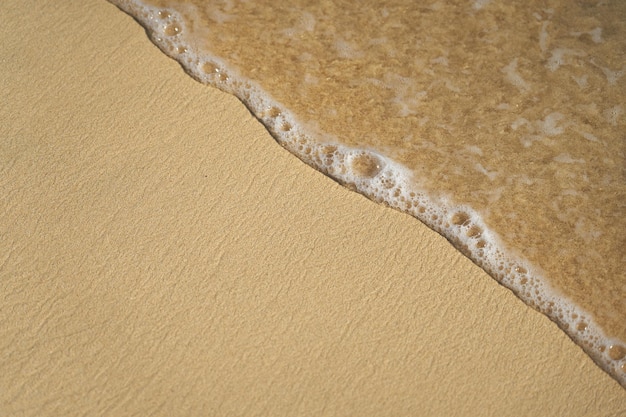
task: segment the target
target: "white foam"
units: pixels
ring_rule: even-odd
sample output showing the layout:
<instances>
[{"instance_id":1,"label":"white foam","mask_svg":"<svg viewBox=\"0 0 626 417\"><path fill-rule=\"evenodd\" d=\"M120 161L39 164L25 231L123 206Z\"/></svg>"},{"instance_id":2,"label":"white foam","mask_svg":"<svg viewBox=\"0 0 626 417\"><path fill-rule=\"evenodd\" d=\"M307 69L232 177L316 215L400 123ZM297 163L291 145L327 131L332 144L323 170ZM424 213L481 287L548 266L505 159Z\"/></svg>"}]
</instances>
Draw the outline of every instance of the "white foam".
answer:
<instances>
[{"instance_id":1,"label":"white foam","mask_svg":"<svg viewBox=\"0 0 626 417\"><path fill-rule=\"evenodd\" d=\"M520 142L525 147L531 147L535 141L542 141L545 143L550 143L549 137L552 137L563 134L567 125L558 125L565 118L561 113L555 112L549 114L542 120L536 120L532 122L522 117L518 118L511 124L511 128L515 131L522 127L524 127L527 133L520 138Z\"/></svg>"},{"instance_id":2,"label":"white foam","mask_svg":"<svg viewBox=\"0 0 626 417\"><path fill-rule=\"evenodd\" d=\"M600 142L600 140L594 135L590 133L586 132L579 131L578 133L579 133L586 139L592 142Z\"/></svg>"},{"instance_id":3,"label":"white foam","mask_svg":"<svg viewBox=\"0 0 626 417\"><path fill-rule=\"evenodd\" d=\"M607 67L601 66L591 59L591 63L602 71L606 77L609 85L616 85L619 79L623 76L626 71L626 66L619 70L613 70Z\"/></svg>"},{"instance_id":4,"label":"white foam","mask_svg":"<svg viewBox=\"0 0 626 417\"><path fill-rule=\"evenodd\" d=\"M485 6L489 4L491 0L474 0L472 7L476 10L480 10L484 8Z\"/></svg>"},{"instance_id":5,"label":"white foam","mask_svg":"<svg viewBox=\"0 0 626 417\"><path fill-rule=\"evenodd\" d=\"M582 52L566 48L556 48L551 51L551 55L547 61L546 66L549 70L553 72L562 66L567 64L566 56L582 56L586 55Z\"/></svg>"},{"instance_id":6,"label":"white foam","mask_svg":"<svg viewBox=\"0 0 626 417\"><path fill-rule=\"evenodd\" d=\"M524 80L517 70L518 58L514 58L507 66L502 69L502 71L505 75L505 79L510 83L516 87L522 92L526 92L530 90L530 84Z\"/></svg>"},{"instance_id":7,"label":"white foam","mask_svg":"<svg viewBox=\"0 0 626 417\"><path fill-rule=\"evenodd\" d=\"M544 120L535 122L535 124L540 132L548 136L553 136L562 134L564 131L564 126L558 126L559 122L564 118L563 114L556 112L554 112L547 115Z\"/></svg>"},{"instance_id":8,"label":"white foam","mask_svg":"<svg viewBox=\"0 0 626 417\"><path fill-rule=\"evenodd\" d=\"M602 28L598 27L594 29L586 32L571 32L570 35L578 37L584 34L586 34L590 35L591 39L594 43L598 44L603 42L602 35Z\"/></svg>"},{"instance_id":9,"label":"white foam","mask_svg":"<svg viewBox=\"0 0 626 417\"><path fill-rule=\"evenodd\" d=\"M572 163L585 163L585 159L578 159L572 158L570 154L564 153L562 153L553 158L555 162L571 164Z\"/></svg>"},{"instance_id":10,"label":"white foam","mask_svg":"<svg viewBox=\"0 0 626 417\"><path fill-rule=\"evenodd\" d=\"M475 169L486 176L492 181L498 176L498 172L496 171L488 171L482 164L478 163L475 164Z\"/></svg>"},{"instance_id":11,"label":"white foam","mask_svg":"<svg viewBox=\"0 0 626 417\"><path fill-rule=\"evenodd\" d=\"M623 106L622 105L618 105L608 109L603 112L603 115L607 121L609 123L614 126L616 126L619 121L619 120L624 112Z\"/></svg>"},{"instance_id":12,"label":"white foam","mask_svg":"<svg viewBox=\"0 0 626 417\"><path fill-rule=\"evenodd\" d=\"M579 77L571 76L581 89L582 89L586 88L588 85L588 76L589 75L585 74Z\"/></svg>"},{"instance_id":13,"label":"white foam","mask_svg":"<svg viewBox=\"0 0 626 417\"><path fill-rule=\"evenodd\" d=\"M413 215L434 230L445 236L461 251L529 305L549 316L571 337L604 369L626 387L626 373L619 368L626 365L626 358L615 360L609 356L609 346L623 342L608 338L594 322L591 316L549 286L543 278L545 274L509 248L505 249L499 237L485 225L482 217L470 207L457 204L451 196L430 196L419 189L419 182L407 168L375 150L348 147L311 125L306 126L254 82L241 77L237 70L213 55L204 55L194 51L185 36L187 29L182 18L173 10L164 11L130 0L113 0L119 7L137 17L148 30L152 39L166 54L179 61L194 78L237 96L264 124L281 144L305 162L372 199ZM557 123L563 118L559 113L552 113L543 120L532 123L522 117L514 123L513 130L523 126L547 135L557 135L564 131ZM522 90L527 90L529 86L516 71L518 59L514 59L503 71L509 81ZM595 238L595 232L584 229L583 225L580 232ZM622 110L620 106L612 111L618 118ZM365 163L365 169L356 167L355 162ZM176 24L176 32L170 29Z\"/></svg>"},{"instance_id":14,"label":"white foam","mask_svg":"<svg viewBox=\"0 0 626 417\"><path fill-rule=\"evenodd\" d=\"M346 59L355 59L363 56L363 52L358 49L355 43L349 41L345 39L338 35L335 35L336 39L334 45L339 57Z\"/></svg>"}]
</instances>

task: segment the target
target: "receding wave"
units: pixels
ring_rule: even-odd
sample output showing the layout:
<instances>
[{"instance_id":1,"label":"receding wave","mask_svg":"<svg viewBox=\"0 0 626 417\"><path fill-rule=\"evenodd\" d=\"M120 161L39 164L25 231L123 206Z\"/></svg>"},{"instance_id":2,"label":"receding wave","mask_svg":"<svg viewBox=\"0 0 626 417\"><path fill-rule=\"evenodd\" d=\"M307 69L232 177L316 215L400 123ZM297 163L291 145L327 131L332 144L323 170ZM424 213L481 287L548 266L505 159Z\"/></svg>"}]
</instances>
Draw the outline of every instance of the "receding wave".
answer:
<instances>
[{"instance_id":1,"label":"receding wave","mask_svg":"<svg viewBox=\"0 0 626 417\"><path fill-rule=\"evenodd\" d=\"M549 316L607 372L626 387L626 314L625 283L626 179L623 104L625 99L623 53L626 41L626 6L597 6L584 10L563 1L560 9L544 9L539 2L510 5L506 2L451 2L418 8L413 2L385 1L375 10L350 12L349 5L306 6L291 2L289 6L226 2L125 1L109 0L139 20L154 42L196 79L237 96L268 129L279 143L306 163L373 200L408 213L446 237L457 248L532 307Z\"/></svg>"}]
</instances>

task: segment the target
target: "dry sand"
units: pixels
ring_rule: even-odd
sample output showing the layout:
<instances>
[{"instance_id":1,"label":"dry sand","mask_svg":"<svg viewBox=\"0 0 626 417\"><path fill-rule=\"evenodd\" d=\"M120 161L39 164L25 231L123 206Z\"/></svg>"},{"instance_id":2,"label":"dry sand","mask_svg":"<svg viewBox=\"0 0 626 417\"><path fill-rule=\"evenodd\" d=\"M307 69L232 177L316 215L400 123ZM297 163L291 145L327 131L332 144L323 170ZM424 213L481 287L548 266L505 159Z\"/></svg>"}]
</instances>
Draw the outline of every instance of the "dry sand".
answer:
<instances>
[{"instance_id":1,"label":"dry sand","mask_svg":"<svg viewBox=\"0 0 626 417\"><path fill-rule=\"evenodd\" d=\"M375 204L312 170L279 146L237 100L194 81L150 43L140 25L104 0L60 2L11 0L2 4L0 83L5 97L0 106L0 337L0 415L289 415L534 416L539 415L608 416L626 412L626 391L600 369L548 319L528 307L451 247L445 240L409 216Z\"/></svg>"}]
</instances>

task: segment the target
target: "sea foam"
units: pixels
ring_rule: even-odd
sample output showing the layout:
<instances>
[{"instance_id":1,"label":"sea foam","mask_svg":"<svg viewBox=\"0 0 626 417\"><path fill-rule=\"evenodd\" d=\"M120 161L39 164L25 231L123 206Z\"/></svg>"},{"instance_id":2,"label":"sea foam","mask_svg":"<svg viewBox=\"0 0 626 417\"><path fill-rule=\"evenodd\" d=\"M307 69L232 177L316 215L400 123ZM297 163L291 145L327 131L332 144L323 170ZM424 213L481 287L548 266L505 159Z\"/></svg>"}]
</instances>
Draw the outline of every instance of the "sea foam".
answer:
<instances>
[{"instance_id":1,"label":"sea foam","mask_svg":"<svg viewBox=\"0 0 626 417\"><path fill-rule=\"evenodd\" d=\"M544 271L524 258L519 252L504 244L498 234L487 225L481 215L470 206L457 203L452 196L444 194L434 195L420 187L420 181L410 169L381 151L370 147L346 146L341 140L310 122L302 120L255 81L244 76L224 58L212 54L198 45L198 39L189 35L208 28L191 28L198 23L189 19L196 14L191 5L185 5L184 15L174 8L150 6L139 1L111 0L114 4L138 19L147 30L154 43L165 53L179 62L191 76L199 81L237 96L266 127L280 144L309 165L373 200L410 214L444 236L458 249L529 305L548 316L589 354L597 364L626 387L626 349L623 341L608 337L590 314L560 292L551 287ZM524 147L533 146L535 139L563 133L564 115L553 111L540 120L532 122L520 117L512 129L526 129L528 134ZM502 69L505 79L522 92L530 91L531 85L518 71L518 59L513 59ZM551 49L546 65L550 71L557 71L568 57L579 55L577 51L562 49ZM361 53L344 39L335 45L341 54L350 56ZM303 14L300 31L311 31L316 23L312 15ZM555 161L570 164L585 161L566 154L555 155ZM539 40L542 49L547 50L547 25L543 23ZM617 81L622 74L602 69L611 83ZM472 5L477 10L487 6L489 2L477 1ZM226 12L215 18L226 22L230 17ZM606 117L611 120L621 113L620 108ZM475 155L483 155L481 148L471 147ZM599 39L600 31L592 32L594 42ZM485 167L481 165L477 169L489 175ZM403 109L405 117L414 110ZM596 138L591 134L580 133L588 138Z\"/></svg>"}]
</instances>

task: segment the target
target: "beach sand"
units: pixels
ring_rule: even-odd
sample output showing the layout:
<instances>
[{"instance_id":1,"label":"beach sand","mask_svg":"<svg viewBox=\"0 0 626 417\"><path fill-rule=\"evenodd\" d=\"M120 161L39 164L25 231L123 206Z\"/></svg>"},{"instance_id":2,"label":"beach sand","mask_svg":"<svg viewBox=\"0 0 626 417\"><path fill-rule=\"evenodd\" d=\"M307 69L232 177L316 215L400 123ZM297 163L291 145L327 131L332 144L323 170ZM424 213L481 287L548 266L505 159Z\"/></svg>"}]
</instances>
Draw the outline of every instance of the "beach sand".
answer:
<instances>
[{"instance_id":1,"label":"beach sand","mask_svg":"<svg viewBox=\"0 0 626 417\"><path fill-rule=\"evenodd\" d=\"M0 81L5 99L0 106L0 281L0 415L318 415L534 416L538 415L607 416L626 411L626 391L599 367L552 322L526 305L453 248L446 240L409 216L374 203L318 173L284 150L235 98L195 82L150 42L140 25L106 1L9 1L0 6L3 17Z\"/></svg>"}]
</instances>

